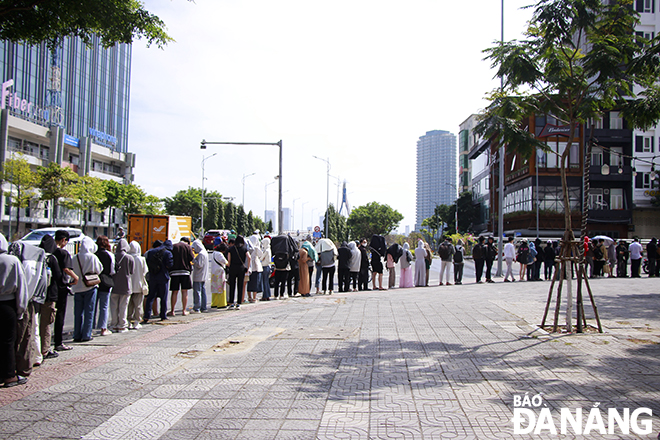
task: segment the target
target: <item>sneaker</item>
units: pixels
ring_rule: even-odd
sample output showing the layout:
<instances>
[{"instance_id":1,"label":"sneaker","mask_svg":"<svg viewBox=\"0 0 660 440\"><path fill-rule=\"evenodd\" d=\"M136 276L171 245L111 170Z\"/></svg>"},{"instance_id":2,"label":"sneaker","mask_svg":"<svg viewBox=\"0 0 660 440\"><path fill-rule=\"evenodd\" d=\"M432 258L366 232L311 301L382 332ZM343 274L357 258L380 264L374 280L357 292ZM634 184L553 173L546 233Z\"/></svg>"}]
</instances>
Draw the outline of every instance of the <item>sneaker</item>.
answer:
<instances>
[{"instance_id":1,"label":"sneaker","mask_svg":"<svg viewBox=\"0 0 660 440\"><path fill-rule=\"evenodd\" d=\"M240 304L236 304L235 310L240 310Z\"/></svg>"},{"instance_id":2,"label":"sneaker","mask_svg":"<svg viewBox=\"0 0 660 440\"><path fill-rule=\"evenodd\" d=\"M439 284L439 286L443 286L444 285L441 281Z\"/></svg>"},{"instance_id":3,"label":"sneaker","mask_svg":"<svg viewBox=\"0 0 660 440\"><path fill-rule=\"evenodd\" d=\"M135 323L133 327L132 328L133 330L137 330L142 328L142 325L139 323Z\"/></svg>"},{"instance_id":4,"label":"sneaker","mask_svg":"<svg viewBox=\"0 0 660 440\"><path fill-rule=\"evenodd\" d=\"M184 311L182 312L182 316L186 316L190 314L192 312Z\"/></svg>"},{"instance_id":5,"label":"sneaker","mask_svg":"<svg viewBox=\"0 0 660 440\"><path fill-rule=\"evenodd\" d=\"M194 310L194 309L189 312L190 313L194 314L198 314L201 312L198 310ZM188 314L188 312L185 313Z\"/></svg>"},{"instance_id":6,"label":"sneaker","mask_svg":"<svg viewBox=\"0 0 660 440\"><path fill-rule=\"evenodd\" d=\"M121 328L116 330L117 333L124 333L128 332L128 329L126 328Z\"/></svg>"},{"instance_id":7,"label":"sneaker","mask_svg":"<svg viewBox=\"0 0 660 440\"><path fill-rule=\"evenodd\" d=\"M229 304L227 308L229 309L227 310L232 310L236 307L235 306L234 304Z\"/></svg>"},{"instance_id":8,"label":"sneaker","mask_svg":"<svg viewBox=\"0 0 660 440\"><path fill-rule=\"evenodd\" d=\"M67 346L63 344L56 347L55 350L59 352L60 351L66 351L74 349L72 348L74 347Z\"/></svg>"},{"instance_id":9,"label":"sneaker","mask_svg":"<svg viewBox=\"0 0 660 440\"><path fill-rule=\"evenodd\" d=\"M60 355L56 352L51 350L47 354L43 356L45 360L46 359L51 359L56 358Z\"/></svg>"},{"instance_id":10,"label":"sneaker","mask_svg":"<svg viewBox=\"0 0 660 440\"><path fill-rule=\"evenodd\" d=\"M110 330L106 329L102 329L99 335L102 336L106 336L111 334L112 332Z\"/></svg>"}]
</instances>

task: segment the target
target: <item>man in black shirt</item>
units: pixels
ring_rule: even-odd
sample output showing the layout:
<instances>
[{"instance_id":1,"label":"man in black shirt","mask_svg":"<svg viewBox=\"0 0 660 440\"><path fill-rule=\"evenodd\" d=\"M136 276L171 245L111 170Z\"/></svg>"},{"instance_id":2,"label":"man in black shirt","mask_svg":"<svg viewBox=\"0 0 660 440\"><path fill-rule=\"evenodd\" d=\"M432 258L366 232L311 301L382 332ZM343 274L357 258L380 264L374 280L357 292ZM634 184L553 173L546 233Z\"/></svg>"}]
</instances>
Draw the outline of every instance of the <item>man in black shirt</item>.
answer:
<instances>
[{"instance_id":1,"label":"man in black shirt","mask_svg":"<svg viewBox=\"0 0 660 440\"><path fill-rule=\"evenodd\" d=\"M62 341L63 337L63 329L65 318L67 303L67 298L69 294L71 285L75 285L78 281L78 277L73 270L72 259L69 253L65 248L69 240L70 234L65 230L58 230L55 234L55 240L57 248L53 253L57 260L63 276L57 280L58 292L58 297L56 305L56 313L54 325L54 343L56 351L72 350L72 347L64 345Z\"/></svg>"}]
</instances>

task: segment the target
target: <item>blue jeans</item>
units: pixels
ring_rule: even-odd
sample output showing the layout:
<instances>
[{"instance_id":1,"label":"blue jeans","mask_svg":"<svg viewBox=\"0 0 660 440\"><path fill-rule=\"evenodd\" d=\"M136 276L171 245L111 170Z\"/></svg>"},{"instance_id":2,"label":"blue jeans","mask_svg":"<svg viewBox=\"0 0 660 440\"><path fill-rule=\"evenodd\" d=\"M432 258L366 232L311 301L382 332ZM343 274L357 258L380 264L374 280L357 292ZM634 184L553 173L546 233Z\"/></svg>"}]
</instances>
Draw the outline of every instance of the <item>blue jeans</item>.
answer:
<instances>
[{"instance_id":1,"label":"blue jeans","mask_svg":"<svg viewBox=\"0 0 660 440\"><path fill-rule=\"evenodd\" d=\"M105 291L97 290L96 301L96 309L94 313L94 329L107 329L107 326L109 314L109 309L110 291Z\"/></svg>"},{"instance_id":2,"label":"blue jeans","mask_svg":"<svg viewBox=\"0 0 660 440\"><path fill-rule=\"evenodd\" d=\"M270 280L271 267L268 265L263 267L263 270L261 278L262 284L262 299L269 299L271 295L269 278Z\"/></svg>"},{"instance_id":3,"label":"blue jeans","mask_svg":"<svg viewBox=\"0 0 660 440\"><path fill-rule=\"evenodd\" d=\"M153 301L157 298L159 298L161 302L160 311L160 319L166 321L168 288L168 283L156 282L149 282L149 290L144 307L143 321L148 321L151 317Z\"/></svg>"},{"instance_id":4,"label":"blue jeans","mask_svg":"<svg viewBox=\"0 0 660 440\"><path fill-rule=\"evenodd\" d=\"M205 286L205 282L199 282L193 281L193 311L207 311L207 300Z\"/></svg>"},{"instance_id":5,"label":"blue jeans","mask_svg":"<svg viewBox=\"0 0 660 440\"><path fill-rule=\"evenodd\" d=\"M84 292L76 292L74 298L74 332L73 337L74 341L89 340L92 334L92 327L95 308L97 289L93 287L92 289Z\"/></svg>"}]
</instances>

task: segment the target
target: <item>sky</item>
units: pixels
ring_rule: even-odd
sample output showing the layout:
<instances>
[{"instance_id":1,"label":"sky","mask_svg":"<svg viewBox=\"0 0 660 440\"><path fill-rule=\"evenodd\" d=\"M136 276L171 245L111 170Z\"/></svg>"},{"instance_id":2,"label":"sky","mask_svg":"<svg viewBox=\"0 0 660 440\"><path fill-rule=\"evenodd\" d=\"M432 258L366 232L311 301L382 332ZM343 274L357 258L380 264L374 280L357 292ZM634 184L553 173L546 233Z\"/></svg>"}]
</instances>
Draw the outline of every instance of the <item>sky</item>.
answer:
<instances>
[{"instance_id":1,"label":"sky","mask_svg":"<svg viewBox=\"0 0 660 440\"><path fill-rule=\"evenodd\" d=\"M327 201L327 160L330 164L329 202L336 206L344 181L351 209L373 201L391 206L405 216L397 230L415 229L416 143L428 130L446 130L458 135L460 123L487 106L486 95L500 84L482 51L500 39L500 0L449 1L445 0L409 0L404 2L361 0L322 2L311 0L145 0L145 8L165 21L169 35L176 40L162 49L135 41L132 54L129 150L136 153L135 183L154 196L171 197L180 189L202 186L202 164L204 160L205 188L234 199L256 215L264 218L264 209L277 210L277 193L278 147L210 145L201 151L200 141L274 143L283 141L283 207L291 209L294 230L317 226ZM519 39L532 10L519 8L532 3L528 0L504 0L504 39Z\"/></svg>"}]
</instances>

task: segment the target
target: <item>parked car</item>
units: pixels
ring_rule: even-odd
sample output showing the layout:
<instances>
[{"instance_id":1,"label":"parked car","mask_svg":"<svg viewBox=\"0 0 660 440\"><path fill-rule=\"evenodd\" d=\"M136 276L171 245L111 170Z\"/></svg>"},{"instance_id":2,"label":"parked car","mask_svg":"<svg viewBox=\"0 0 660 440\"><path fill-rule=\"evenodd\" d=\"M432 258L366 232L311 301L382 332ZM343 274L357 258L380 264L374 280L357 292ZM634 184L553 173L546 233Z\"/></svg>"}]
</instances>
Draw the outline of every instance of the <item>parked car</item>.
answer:
<instances>
[{"instance_id":1,"label":"parked car","mask_svg":"<svg viewBox=\"0 0 660 440\"><path fill-rule=\"evenodd\" d=\"M41 243L42 238L46 235L55 236L55 232L62 229L68 231L70 235L69 241L66 248L72 256L73 255L78 252L80 244L85 236L82 230L76 228L62 227L56 227L52 228L45 228L35 229L17 241L31 244L37 246Z\"/></svg>"},{"instance_id":2,"label":"parked car","mask_svg":"<svg viewBox=\"0 0 660 440\"><path fill-rule=\"evenodd\" d=\"M224 235L228 235L230 231L228 230L208 230L204 236L202 241L206 249L210 250L214 248L214 244L216 237Z\"/></svg>"}]
</instances>

